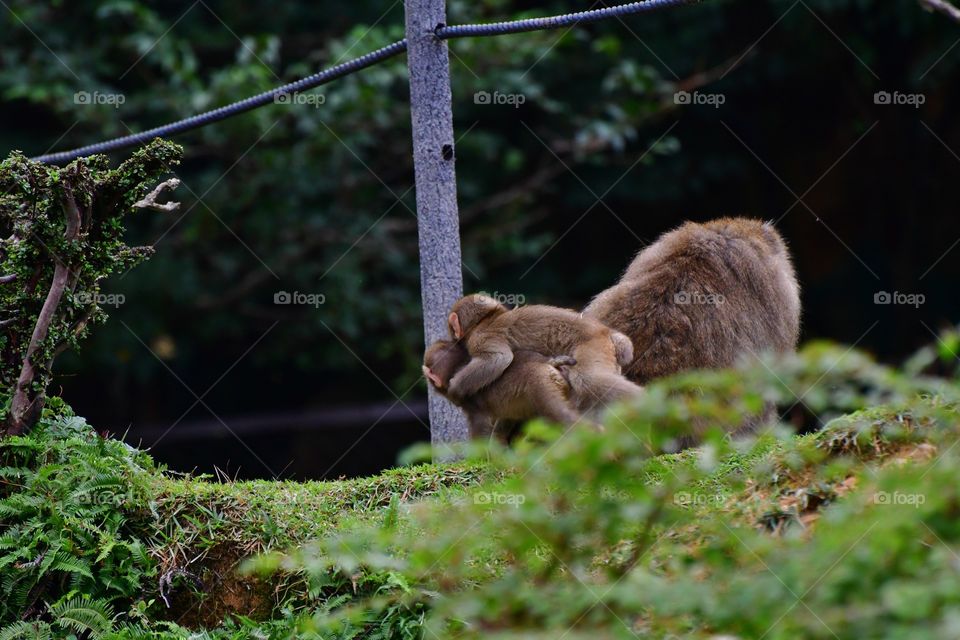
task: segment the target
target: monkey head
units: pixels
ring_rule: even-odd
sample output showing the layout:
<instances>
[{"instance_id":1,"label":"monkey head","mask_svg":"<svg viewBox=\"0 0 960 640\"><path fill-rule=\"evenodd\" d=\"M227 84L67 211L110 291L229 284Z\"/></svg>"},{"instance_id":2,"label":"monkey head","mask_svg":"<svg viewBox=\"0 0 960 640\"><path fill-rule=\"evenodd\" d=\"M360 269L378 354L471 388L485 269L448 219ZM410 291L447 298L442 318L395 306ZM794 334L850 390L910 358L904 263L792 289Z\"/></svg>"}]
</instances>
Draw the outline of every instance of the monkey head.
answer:
<instances>
[{"instance_id":1,"label":"monkey head","mask_svg":"<svg viewBox=\"0 0 960 640\"><path fill-rule=\"evenodd\" d=\"M445 392L450 380L454 375L469 359L469 353L464 345L453 340L438 340L426 349L422 370L425 377L441 393Z\"/></svg>"},{"instance_id":2,"label":"monkey head","mask_svg":"<svg viewBox=\"0 0 960 640\"><path fill-rule=\"evenodd\" d=\"M452 338L459 340L469 333L479 323L490 316L508 311L507 307L493 298L480 294L471 294L460 299L453 306L448 317L448 327Z\"/></svg>"}]
</instances>

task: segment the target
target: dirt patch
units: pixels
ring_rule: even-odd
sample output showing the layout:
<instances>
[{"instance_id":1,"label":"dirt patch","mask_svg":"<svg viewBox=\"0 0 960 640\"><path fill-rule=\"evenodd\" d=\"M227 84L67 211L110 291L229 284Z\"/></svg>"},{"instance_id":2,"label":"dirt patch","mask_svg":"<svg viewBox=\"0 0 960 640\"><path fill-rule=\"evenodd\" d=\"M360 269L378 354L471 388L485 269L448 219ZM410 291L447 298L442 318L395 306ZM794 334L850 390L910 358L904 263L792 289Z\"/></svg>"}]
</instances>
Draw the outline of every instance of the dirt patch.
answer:
<instances>
[{"instance_id":1,"label":"dirt patch","mask_svg":"<svg viewBox=\"0 0 960 640\"><path fill-rule=\"evenodd\" d=\"M898 450L892 452L889 458L889 463L897 465L901 465L909 463L924 462L928 461L934 458L937 454L938 449L934 445L927 443L917 443L919 444L905 445Z\"/></svg>"},{"instance_id":2,"label":"dirt patch","mask_svg":"<svg viewBox=\"0 0 960 640\"><path fill-rule=\"evenodd\" d=\"M829 482L817 481L816 468L808 467L801 470L785 472L779 482L779 497L768 488L754 485L748 488L746 496L760 497L762 502L774 500L775 508L760 515L757 519L758 526L779 535L793 522L798 523L805 529L807 535L811 535L815 524L822 514L823 508L857 489L858 481L857 476L850 475L839 481ZM938 451L935 446L926 442L885 443L883 447L876 447L874 458L880 466L894 465L901 466L906 464L927 462L935 457Z\"/></svg>"},{"instance_id":3,"label":"dirt patch","mask_svg":"<svg viewBox=\"0 0 960 640\"><path fill-rule=\"evenodd\" d=\"M196 562L194 572L175 577L168 598L170 605L166 618L186 627L194 629L215 627L230 615L240 615L256 620L268 620L274 610L276 589L273 583L255 576L241 575L237 570L246 556L236 549L224 546L213 549L203 558Z\"/></svg>"}]
</instances>

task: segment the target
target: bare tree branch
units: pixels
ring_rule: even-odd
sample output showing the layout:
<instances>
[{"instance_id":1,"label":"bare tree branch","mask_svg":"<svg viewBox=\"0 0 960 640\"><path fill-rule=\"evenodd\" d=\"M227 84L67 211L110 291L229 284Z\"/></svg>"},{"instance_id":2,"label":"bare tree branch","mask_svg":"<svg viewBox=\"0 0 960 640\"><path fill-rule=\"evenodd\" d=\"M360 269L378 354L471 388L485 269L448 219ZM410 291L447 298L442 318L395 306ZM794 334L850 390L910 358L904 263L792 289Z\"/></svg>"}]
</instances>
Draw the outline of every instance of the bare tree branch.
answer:
<instances>
[{"instance_id":1,"label":"bare tree branch","mask_svg":"<svg viewBox=\"0 0 960 640\"><path fill-rule=\"evenodd\" d=\"M70 266L62 261L54 255L56 262L53 278L44 303L37 318L31 338L25 353L20 374L14 390L10 411L10 427L7 433L14 434L21 433L30 421L30 414L36 409L35 404L37 399L33 386L38 372L34 360L43 343L46 339L52 322L71 275ZM65 238L68 242L76 239L80 232L82 216L71 190L65 186L62 206L66 219Z\"/></svg>"},{"instance_id":2,"label":"bare tree branch","mask_svg":"<svg viewBox=\"0 0 960 640\"><path fill-rule=\"evenodd\" d=\"M947 0L919 0L920 4L929 10L942 13L960 24L960 8L958 8L952 4Z\"/></svg>"},{"instance_id":3,"label":"bare tree branch","mask_svg":"<svg viewBox=\"0 0 960 640\"><path fill-rule=\"evenodd\" d=\"M7 284L13 282L17 279L17 274L13 273L15 274L11 274L0 276L0 284Z\"/></svg>"},{"instance_id":4,"label":"bare tree branch","mask_svg":"<svg viewBox=\"0 0 960 640\"><path fill-rule=\"evenodd\" d=\"M156 202L157 198L166 190L175 190L179 185L181 181L177 178L171 178L158 185L149 193L145 197L134 204L135 208L148 209L167 213L177 211L181 203L172 201L162 204Z\"/></svg>"}]
</instances>

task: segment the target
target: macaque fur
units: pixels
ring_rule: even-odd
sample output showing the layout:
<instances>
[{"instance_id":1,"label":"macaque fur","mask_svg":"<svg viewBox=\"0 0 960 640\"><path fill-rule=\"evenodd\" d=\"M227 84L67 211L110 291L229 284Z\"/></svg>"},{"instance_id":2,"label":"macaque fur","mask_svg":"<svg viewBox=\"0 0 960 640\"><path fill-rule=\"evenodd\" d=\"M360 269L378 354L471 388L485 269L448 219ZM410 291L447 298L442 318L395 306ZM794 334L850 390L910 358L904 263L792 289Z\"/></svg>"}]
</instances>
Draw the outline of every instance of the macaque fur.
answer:
<instances>
[{"instance_id":1,"label":"macaque fur","mask_svg":"<svg viewBox=\"0 0 960 640\"><path fill-rule=\"evenodd\" d=\"M689 222L663 235L637 255L619 282L596 296L583 312L584 317L592 318L628 336L633 343L635 358L623 368L625 377L638 384L689 369L731 367L741 355L794 351L800 326L799 288L786 244L772 224L745 218L723 218L701 224Z\"/></svg>"},{"instance_id":2,"label":"macaque fur","mask_svg":"<svg viewBox=\"0 0 960 640\"><path fill-rule=\"evenodd\" d=\"M691 369L733 367L739 358L768 352L781 353L794 351L799 335L801 310L798 284L786 244L772 224L745 218L723 218L700 224L688 222L664 234L635 257L618 283L597 295L582 313L626 334L635 346L635 359L623 369L625 377L638 384ZM735 435L751 433L774 416L775 406L769 403L759 415L748 416L738 425L721 425ZM691 422L691 433L677 441L680 448L696 445L710 424L697 418Z\"/></svg>"},{"instance_id":3,"label":"macaque fur","mask_svg":"<svg viewBox=\"0 0 960 640\"><path fill-rule=\"evenodd\" d=\"M566 376L568 369L575 361L570 356L548 357L532 351L519 350L514 352L513 360L500 377L476 393L461 400L460 405L466 414L471 438L484 438L495 435L504 442L510 439L512 425L538 417L543 417L561 424L572 425L581 417L570 403L570 386ZM451 340L439 340L430 346L424 355L423 374L440 394L446 396L451 378L470 361L470 355L463 343Z\"/></svg>"},{"instance_id":4,"label":"macaque fur","mask_svg":"<svg viewBox=\"0 0 960 640\"><path fill-rule=\"evenodd\" d=\"M568 369L568 380L579 412L591 411L642 392L642 388L621 376L622 367L633 359L633 348L629 339L598 321L586 318L571 310L541 305L522 306L512 310L490 297L474 294L459 299L452 308L448 320L451 336L464 344L471 360L450 379L447 396L458 404L497 380L511 364L517 351L532 351L547 357L570 356L577 362Z\"/></svg>"}]
</instances>

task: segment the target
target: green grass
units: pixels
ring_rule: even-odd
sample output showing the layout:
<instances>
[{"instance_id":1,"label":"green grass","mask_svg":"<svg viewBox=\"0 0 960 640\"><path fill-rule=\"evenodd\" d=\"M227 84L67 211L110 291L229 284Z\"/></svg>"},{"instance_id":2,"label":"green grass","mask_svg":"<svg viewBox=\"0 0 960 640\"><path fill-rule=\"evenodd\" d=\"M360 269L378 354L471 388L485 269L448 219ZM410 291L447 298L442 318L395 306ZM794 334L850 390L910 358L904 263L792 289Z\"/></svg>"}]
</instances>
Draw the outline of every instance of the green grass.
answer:
<instances>
[{"instance_id":1,"label":"green grass","mask_svg":"<svg viewBox=\"0 0 960 640\"><path fill-rule=\"evenodd\" d=\"M389 470L377 476L325 482L268 481L219 482L208 479L156 477L154 481L159 530L152 538L151 551L159 564L159 574L175 576L180 587L164 616L193 627L216 626L230 614L266 618L286 604L305 602L308 589L305 581L290 575L266 582L238 571L243 561L260 553L294 547L337 530L346 520L354 524L380 516L393 501L407 502L433 497L481 482L488 474L481 463L466 462L440 465L429 464ZM191 583L191 576L206 587L201 590ZM179 575L185 568L192 576Z\"/></svg>"},{"instance_id":2,"label":"green grass","mask_svg":"<svg viewBox=\"0 0 960 640\"><path fill-rule=\"evenodd\" d=\"M185 540L194 549L225 543L238 544L252 553L265 551L319 537L337 528L342 518L380 512L395 499L409 501L436 495L444 489L476 484L486 477L485 466L477 461L453 464L435 465L430 464L388 470L377 476L325 482L268 481L224 482L193 478L170 479L158 475L155 481L157 510L174 528L167 537Z\"/></svg>"}]
</instances>

